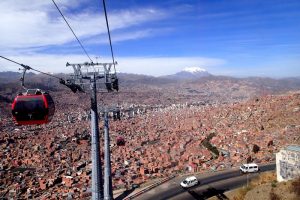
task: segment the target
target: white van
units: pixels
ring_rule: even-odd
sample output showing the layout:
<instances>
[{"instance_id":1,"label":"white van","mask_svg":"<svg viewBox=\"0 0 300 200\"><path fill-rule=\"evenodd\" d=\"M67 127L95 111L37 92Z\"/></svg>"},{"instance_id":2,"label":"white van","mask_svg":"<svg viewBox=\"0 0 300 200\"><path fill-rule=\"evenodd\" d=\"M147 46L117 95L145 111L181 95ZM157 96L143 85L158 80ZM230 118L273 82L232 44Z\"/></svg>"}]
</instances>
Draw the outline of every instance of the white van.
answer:
<instances>
[{"instance_id":1,"label":"white van","mask_svg":"<svg viewBox=\"0 0 300 200\"><path fill-rule=\"evenodd\" d=\"M254 163L249 163L251 164L244 164L240 166L240 171L243 173L247 173L258 172L259 170L258 165Z\"/></svg>"},{"instance_id":2,"label":"white van","mask_svg":"<svg viewBox=\"0 0 300 200\"><path fill-rule=\"evenodd\" d=\"M179 184L184 188L188 188L196 185L200 183L199 182L195 176L192 176L188 177Z\"/></svg>"}]
</instances>

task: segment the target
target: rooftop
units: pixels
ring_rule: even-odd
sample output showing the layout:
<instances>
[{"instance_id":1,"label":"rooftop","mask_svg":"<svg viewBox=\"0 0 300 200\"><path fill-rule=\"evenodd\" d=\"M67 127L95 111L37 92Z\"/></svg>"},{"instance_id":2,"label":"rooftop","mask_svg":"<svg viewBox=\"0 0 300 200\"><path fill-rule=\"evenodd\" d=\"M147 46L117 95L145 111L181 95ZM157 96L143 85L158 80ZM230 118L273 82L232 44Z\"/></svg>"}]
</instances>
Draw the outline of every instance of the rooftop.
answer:
<instances>
[{"instance_id":1,"label":"rooftop","mask_svg":"<svg viewBox=\"0 0 300 200\"><path fill-rule=\"evenodd\" d=\"M246 167L256 166L258 165L254 163L251 163L247 164L242 164Z\"/></svg>"},{"instance_id":2,"label":"rooftop","mask_svg":"<svg viewBox=\"0 0 300 200\"><path fill-rule=\"evenodd\" d=\"M298 145L290 145L286 147L286 150L293 151L295 151L300 152L300 146Z\"/></svg>"}]
</instances>

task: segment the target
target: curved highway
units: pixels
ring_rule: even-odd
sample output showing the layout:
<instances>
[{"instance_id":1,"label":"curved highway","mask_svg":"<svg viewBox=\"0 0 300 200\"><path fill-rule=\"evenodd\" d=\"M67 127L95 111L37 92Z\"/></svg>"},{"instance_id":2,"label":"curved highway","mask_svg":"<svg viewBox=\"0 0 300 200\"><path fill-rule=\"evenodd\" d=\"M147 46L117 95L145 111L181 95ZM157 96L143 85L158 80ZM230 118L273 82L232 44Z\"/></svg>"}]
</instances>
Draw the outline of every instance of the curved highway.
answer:
<instances>
[{"instance_id":1,"label":"curved highway","mask_svg":"<svg viewBox=\"0 0 300 200\"><path fill-rule=\"evenodd\" d=\"M226 199L224 192L238 187L242 185L246 185L250 179L259 175L259 173L245 174L241 174L238 169L232 169L230 170L196 175L201 184L188 189L184 189L180 186L180 182L188 176L177 177L159 186L154 188L143 194L142 194L134 199L141 200L164 200L168 199L177 200L185 200L206 199L213 196L218 196L222 199ZM275 170L276 165L273 163L259 166L261 172Z\"/></svg>"}]
</instances>

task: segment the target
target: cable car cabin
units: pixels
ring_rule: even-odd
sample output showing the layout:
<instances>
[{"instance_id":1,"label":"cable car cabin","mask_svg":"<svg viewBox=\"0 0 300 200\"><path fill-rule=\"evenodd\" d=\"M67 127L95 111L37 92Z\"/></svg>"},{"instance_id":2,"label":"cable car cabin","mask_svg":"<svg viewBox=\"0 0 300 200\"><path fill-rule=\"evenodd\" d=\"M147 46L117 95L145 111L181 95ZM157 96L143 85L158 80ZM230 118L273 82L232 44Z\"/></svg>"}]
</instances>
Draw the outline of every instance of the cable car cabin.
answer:
<instances>
[{"instance_id":1,"label":"cable car cabin","mask_svg":"<svg viewBox=\"0 0 300 200\"><path fill-rule=\"evenodd\" d=\"M19 94L14 100L12 106L12 114L15 121L17 125L35 125L44 124L50 122L53 116L55 111L55 107L54 102L50 95L47 93L37 89L38 90L27 90L27 93L23 94Z\"/></svg>"},{"instance_id":2,"label":"cable car cabin","mask_svg":"<svg viewBox=\"0 0 300 200\"><path fill-rule=\"evenodd\" d=\"M123 137L119 136L116 141L117 146L125 146L125 139Z\"/></svg>"}]
</instances>

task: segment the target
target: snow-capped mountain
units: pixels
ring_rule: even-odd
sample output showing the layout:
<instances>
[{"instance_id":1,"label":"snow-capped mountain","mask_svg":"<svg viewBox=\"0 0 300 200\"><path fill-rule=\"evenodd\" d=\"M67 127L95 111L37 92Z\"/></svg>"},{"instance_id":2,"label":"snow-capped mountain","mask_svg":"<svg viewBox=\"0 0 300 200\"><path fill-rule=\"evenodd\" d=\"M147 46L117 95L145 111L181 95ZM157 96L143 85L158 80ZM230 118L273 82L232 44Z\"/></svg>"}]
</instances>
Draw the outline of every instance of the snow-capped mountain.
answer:
<instances>
[{"instance_id":1,"label":"snow-capped mountain","mask_svg":"<svg viewBox=\"0 0 300 200\"><path fill-rule=\"evenodd\" d=\"M208 71L202 68L198 67L188 67L186 68L185 68L181 71L175 74L167 76L165 76L165 78L178 79L198 79L202 77L205 77L212 76Z\"/></svg>"},{"instance_id":2,"label":"snow-capped mountain","mask_svg":"<svg viewBox=\"0 0 300 200\"><path fill-rule=\"evenodd\" d=\"M196 73L203 72L208 72L204 69L199 67L187 67L182 70L184 72Z\"/></svg>"}]
</instances>

